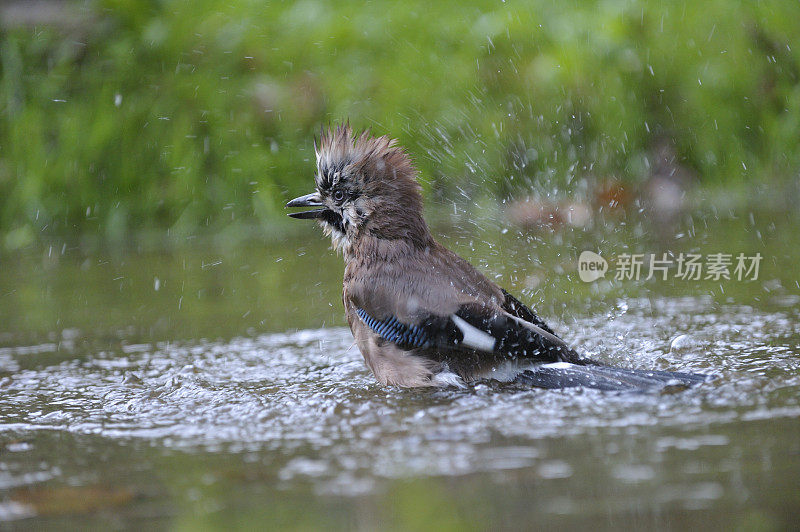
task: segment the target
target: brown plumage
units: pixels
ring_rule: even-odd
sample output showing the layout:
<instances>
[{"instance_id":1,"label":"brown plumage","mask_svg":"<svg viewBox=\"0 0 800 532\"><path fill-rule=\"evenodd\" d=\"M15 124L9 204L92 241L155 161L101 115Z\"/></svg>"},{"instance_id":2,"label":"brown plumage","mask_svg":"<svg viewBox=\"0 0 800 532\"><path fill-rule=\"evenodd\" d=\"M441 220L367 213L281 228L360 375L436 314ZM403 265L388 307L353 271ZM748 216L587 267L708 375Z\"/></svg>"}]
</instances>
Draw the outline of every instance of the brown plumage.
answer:
<instances>
[{"instance_id":1,"label":"brown plumage","mask_svg":"<svg viewBox=\"0 0 800 532\"><path fill-rule=\"evenodd\" d=\"M573 375L588 363L562 341L536 314L483 275L469 263L434 240L423 218L421 189L413 162L396 141L385 136L373 137L367 132L356 136L348 125L325 131L315 147L317 161L316 192L288 202L287 207L314 206L315 210L291 213L291 217L317 219L345 258L343 299L347 320L367 365L382 384L406 386L459 385L482 378L513 379L526 372L533 384L560 387L587 383L596 384L597 375ZM545 364L570 362L567 370ZM569 377L549 374L561 370L571 372ZM547 367L533 375L531 368Z\"/></svg>"}]
</instances>

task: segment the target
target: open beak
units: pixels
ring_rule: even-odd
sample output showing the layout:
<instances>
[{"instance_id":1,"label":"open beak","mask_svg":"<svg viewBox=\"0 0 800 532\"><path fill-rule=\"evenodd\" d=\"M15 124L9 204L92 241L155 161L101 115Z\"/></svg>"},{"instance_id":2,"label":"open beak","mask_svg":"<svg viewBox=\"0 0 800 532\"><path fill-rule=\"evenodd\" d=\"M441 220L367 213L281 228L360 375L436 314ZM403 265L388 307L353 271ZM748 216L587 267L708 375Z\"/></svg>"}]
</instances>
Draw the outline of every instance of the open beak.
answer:
<instances>
[{"instance_id":1,"label":"open beak","mask_svg":"<svg viewBox=\"0 0 800 532\"><path fill-rule=\"evenodd\" d=\"M291 200L284 207L305 207L322 206L323 204L318 193L314 192ZM321 217L323 213L327 210L324 206L322 208L298 212L289 213L288 216L299 219L315 219Z\"/></svg>"}]
</instances>

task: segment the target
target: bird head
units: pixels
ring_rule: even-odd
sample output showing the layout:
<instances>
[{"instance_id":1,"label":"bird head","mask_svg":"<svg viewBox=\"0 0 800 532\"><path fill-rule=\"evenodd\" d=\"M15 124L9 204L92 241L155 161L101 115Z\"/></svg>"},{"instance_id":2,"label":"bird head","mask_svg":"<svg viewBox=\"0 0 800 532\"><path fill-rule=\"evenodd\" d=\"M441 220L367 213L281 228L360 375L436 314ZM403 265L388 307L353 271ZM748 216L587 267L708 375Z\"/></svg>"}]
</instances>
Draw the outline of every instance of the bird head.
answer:
<instances>
[{"instance_id":1,"label":"bird head","mask_svg":"<svg viewBox=\"0 0 800 532\"><path fill-rule=\"evenodd\" d=\"M316 163L315 192L290 200L285 207L316 207L311 210L289 213L292 218L317 220L332 239L336 249L345 249L345 254L365 238L400 239L415 245L426 245L430 236L422 215L422 197L417 179L417 172L408 156L395 140L386 136L372 137L368 130L356 136L348 125L342 125L322 132L319 142L315 142Z\"/></svg>"}]
</instances>

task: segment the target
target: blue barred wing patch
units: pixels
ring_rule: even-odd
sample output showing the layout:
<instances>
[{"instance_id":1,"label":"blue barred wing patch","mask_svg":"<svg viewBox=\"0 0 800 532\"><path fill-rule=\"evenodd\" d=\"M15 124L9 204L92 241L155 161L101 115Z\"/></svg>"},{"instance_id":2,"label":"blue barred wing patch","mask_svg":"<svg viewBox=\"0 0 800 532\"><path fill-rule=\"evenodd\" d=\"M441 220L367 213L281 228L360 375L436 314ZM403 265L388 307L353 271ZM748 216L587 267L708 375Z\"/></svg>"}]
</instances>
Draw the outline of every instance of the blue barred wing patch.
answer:
<instances>
[{"instance_id":1,"label":"blue barred wing patch","mask_svg":"<svg viewBox=\"0 0 800 532\"><path fill-rule=\"evenodd\" d=\"M403 348L419 348L432 346L432 343L423 329L417 326L405 324L399 321L394 316L381 320L374 318L361 308L357 308L356 311L360 319L372 330L385 340L394 343Z\"/></svg>"}]
</instances>

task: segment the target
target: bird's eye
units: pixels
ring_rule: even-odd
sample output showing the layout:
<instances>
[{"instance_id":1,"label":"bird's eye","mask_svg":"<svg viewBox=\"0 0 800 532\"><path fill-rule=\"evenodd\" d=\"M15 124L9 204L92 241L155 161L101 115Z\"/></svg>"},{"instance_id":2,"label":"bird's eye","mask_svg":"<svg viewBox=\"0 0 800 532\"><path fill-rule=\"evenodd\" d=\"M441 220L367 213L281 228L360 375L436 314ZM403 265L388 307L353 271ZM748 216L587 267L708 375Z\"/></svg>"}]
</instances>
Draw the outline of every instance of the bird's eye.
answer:
<instances>
[{"instance_id":1,"label":"bird's eye","mask_svg":"<svg viewBox=\"0 0 800 532\"><path fill-rule=\"evenodd\" d=\"M332 196L335 202L340 202L344 199L345 195L344 191L340 189L338 189L333 192Z\"/></svg>"}]
</instances>

